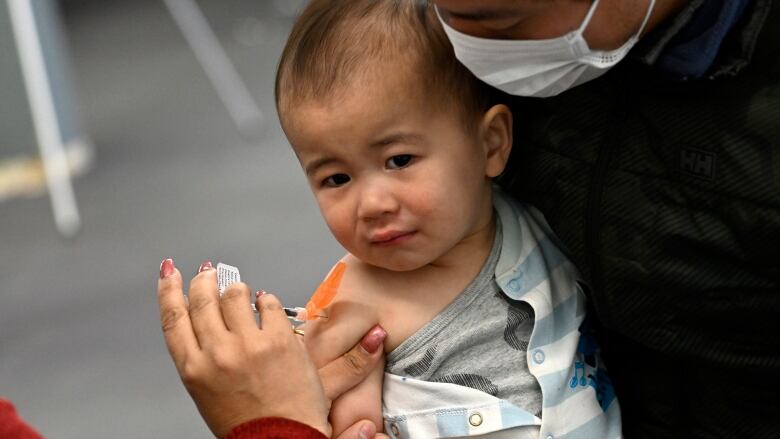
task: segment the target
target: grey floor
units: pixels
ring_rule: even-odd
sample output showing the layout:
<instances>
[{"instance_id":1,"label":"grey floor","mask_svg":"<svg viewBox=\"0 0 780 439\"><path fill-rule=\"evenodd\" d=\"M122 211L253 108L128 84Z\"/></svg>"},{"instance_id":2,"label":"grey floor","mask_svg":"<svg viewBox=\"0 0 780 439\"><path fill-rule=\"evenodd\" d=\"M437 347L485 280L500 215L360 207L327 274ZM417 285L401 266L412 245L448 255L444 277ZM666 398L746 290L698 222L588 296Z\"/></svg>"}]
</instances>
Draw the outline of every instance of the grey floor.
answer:
<instances>
[{"instance_id":1,"label":"grey floor","mask_svg":"<svg viewBox=\"0 0 780 439\"><path fill-rule=\"evenodd\" d=\"M289 0L266 1L210 0L199 2L267 118L260 141L244 142L161 2L136 0L131 2L93 2L64 11L85 126L96 147L96 166L74 183L84 222L82 231L74 240L61 239L55 231L47 198L14 199L0 205L0 395L13 399L19 411L48 438L180 438L209 437L209 433L179 381L159 331L155 289L160 259L171 256L186 275L193 274L201 260L223 261L240 267L243 277L253 286L275 292L291 305L301 305L341 253L321 219L293 155L279 127L273 105L273 78L276 62L292 21Z\"/></svg>"}]
</instances>

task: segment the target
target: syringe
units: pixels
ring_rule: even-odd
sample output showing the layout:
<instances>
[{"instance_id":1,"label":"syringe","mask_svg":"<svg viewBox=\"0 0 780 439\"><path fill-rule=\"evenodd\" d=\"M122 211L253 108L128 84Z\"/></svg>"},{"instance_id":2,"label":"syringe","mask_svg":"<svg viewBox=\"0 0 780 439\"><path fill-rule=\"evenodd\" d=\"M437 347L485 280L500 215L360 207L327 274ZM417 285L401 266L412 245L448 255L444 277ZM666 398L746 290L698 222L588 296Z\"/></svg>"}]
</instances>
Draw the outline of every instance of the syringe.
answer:
<instances>
[{"instance_id":1,"label":"syringe","mask_svg":"<svg viewBox=\"0 0 780 439\"><path fill-rule=\"evenodd\" d=\"M317 290L306 308L300 307L283 307L285 314L291 319L297 322L303 322L321 317L327 318L319 312L331 301L336 292L345 268L345 264L339 263L324 282L320 286ZM218 289L220 295L224 294L225 289L232 283L236 283L241 281L240 274L238 268L224 263L218 263L216 268ZM251 303L252 312L258 313L255 303Z\"/></svg>"}]
</instances>

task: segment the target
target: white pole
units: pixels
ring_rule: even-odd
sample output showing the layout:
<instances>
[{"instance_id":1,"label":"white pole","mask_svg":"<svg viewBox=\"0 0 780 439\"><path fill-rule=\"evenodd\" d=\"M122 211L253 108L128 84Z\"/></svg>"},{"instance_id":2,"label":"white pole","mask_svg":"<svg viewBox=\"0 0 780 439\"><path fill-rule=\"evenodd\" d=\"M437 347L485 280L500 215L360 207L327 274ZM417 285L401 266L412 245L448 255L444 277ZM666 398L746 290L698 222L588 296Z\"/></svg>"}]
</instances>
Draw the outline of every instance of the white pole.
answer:
<instances>
[{"instance_id":1,"label":"white pole","mask_svg":"<svg viewBox=\"0 0 780 439\"><path fill-rule=\"evenodd\" d=\"M80 218L69 173L66 154L64 148L61 129L56 113L52 92L31 0L8 0L10 15L31 112L37 141L43 164L55 221L57 228L61 234L67 237L73 236L80 229Z\"/></svg>"},{"instance_id":2,"label":"white pole","mask_svg":"<svg viewBox=\"0 0 780 439\"><path fill-rule=\"evenodd\" d=\"M193 0L163 0L184 37L232 118L234 123L242 134L247 138L251 139L257 135L262 125L262 114L245 84L241 79L232 63L208 23L205 16Z\"/></svg>"}]
</instances>

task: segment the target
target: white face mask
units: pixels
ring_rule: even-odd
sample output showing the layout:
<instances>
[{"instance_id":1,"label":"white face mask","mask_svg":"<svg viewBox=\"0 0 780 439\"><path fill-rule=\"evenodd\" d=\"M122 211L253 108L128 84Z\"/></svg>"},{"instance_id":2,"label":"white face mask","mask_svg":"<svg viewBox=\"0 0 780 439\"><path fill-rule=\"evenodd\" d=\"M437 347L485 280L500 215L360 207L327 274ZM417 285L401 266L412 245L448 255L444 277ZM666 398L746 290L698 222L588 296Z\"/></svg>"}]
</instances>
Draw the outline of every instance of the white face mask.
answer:
<instances>
[{"instance_id":1,"label":"white face mask","mask_svg":"<svg viewBox=\"0 0 780 439\"><path fill-rule=\"evenodd\" d=\"M456 57L476 76L485 82L510 94L524 96L549 97L596 78L623 59L639 38L654 8L655 0L650 0L650 5L638 32L634 35L621 47L610 51L594 51L589 48L583 33L590 21L599 2L595 0L583 22L578 29L560 37L541 40L500 40L480 38L462 33L452 28L439 16L445 31L453 45Z\"/></svg>"}]
</instances>

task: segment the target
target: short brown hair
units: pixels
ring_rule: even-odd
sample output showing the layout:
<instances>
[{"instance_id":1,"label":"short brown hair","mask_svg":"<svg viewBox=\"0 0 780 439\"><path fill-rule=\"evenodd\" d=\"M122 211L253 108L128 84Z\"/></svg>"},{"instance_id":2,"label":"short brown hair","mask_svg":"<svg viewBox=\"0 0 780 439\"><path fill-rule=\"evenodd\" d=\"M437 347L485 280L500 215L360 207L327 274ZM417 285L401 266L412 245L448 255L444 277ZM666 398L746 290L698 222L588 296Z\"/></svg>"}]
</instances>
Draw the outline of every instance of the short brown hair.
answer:
<instances>
[{"instance_id":1,"label":"short brown hair","mask_svg":"<svg viewBox=\"0 0 780 439\"><path fill-rule=\"evenodd\" d=\"M359 75L371 72L372 62L396 58L403 62L397 67L408 69L418 75L425 90L430 90L441 104L462 108L466 117L486 111L490 102L489 87L477 79L456 59L451 45L431 4L425 0L313 0L306 7L294 25L282 54L277 72L275 90L277 109L280 114L292 103L308 99L328 97L340 88L349 85Z\"/></svg>"}]
</instances>

